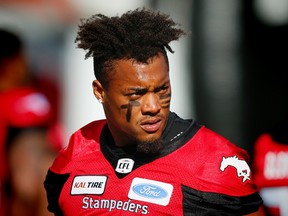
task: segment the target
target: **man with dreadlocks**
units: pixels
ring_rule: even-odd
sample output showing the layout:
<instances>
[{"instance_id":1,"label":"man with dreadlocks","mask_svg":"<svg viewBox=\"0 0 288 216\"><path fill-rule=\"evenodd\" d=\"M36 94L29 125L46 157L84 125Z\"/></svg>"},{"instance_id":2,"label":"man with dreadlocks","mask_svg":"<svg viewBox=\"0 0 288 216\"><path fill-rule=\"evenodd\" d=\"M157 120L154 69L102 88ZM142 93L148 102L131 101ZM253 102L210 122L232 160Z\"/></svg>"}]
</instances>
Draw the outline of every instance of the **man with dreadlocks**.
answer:
<instances>
[{"instance_id":1,"label":"man with dreadlocks","mask_svg":"<svg viewBox=\"0 0 288 216\"><path fill-rule=\"evenodd\" d=\"M169 74L169 64L166 50L173 52L168 44L186 34L169 16L153 10L143 8L127 12L121 16L109 17L99 14L81 22L76 40L78 47L87 51L86 58L93 57L96 80L93 81L93 89L95 96L103 106L106 119L95 121L83 127L72 135L68 146L61 151L49 170L44 183L49 203L48 209L56 215L149 215L153 216L170 215L176 216L187 215L258 215L257 211L262 202L250 177L250 170L246 162L247 154L224 138L192 120L185 120L170 111L171 89Z\"/></svg>"}]
</instances>

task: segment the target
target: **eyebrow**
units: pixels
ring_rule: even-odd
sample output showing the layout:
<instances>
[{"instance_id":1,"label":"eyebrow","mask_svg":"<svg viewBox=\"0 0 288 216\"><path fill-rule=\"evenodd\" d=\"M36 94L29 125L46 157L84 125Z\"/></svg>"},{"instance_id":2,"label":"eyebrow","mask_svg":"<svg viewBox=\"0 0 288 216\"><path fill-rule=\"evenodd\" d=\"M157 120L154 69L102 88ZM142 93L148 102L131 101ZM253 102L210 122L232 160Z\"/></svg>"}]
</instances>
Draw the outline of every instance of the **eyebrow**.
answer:
<instances>
[{"instance_id":1,"label":"eyebrow","mask_svg":"<svg viewBox=\"0 0 288 216\"><path fill-rule=\"evenodd\" d=\"M133 88L128 88L129 91L134 91L138 93L144 93L148 91L148 89L146 88L142 88L138 87L140 88L136 87L131 87Z\"/></svg>"},{"instance_id":2,"label":"eyebrow","mask_svg":"<svg viewBox=\"0 0 288 216\"><path fill-rule=\"evenodd\" d=\"M139 94L143 94L147 92L148 90L148 88L134 87L130 87L132 88L128 88L128 91L134 91ZM167 86L168 87L169 82L165 82L165 83L155 88L154 91L158 91Z\"/></svg>"},{"instance_id":3,"label":"eyebrow","mask_svg":"<svg viewBox=\"0 0 288 216\"><path fill-rule=\"evenodd\" d=\"M165 83L160 86L155 88L155 91L158 91L164 88L165 88L169 87L168 83L169 85L168 81L167 83Z\"/></svg>"}]
</instances>

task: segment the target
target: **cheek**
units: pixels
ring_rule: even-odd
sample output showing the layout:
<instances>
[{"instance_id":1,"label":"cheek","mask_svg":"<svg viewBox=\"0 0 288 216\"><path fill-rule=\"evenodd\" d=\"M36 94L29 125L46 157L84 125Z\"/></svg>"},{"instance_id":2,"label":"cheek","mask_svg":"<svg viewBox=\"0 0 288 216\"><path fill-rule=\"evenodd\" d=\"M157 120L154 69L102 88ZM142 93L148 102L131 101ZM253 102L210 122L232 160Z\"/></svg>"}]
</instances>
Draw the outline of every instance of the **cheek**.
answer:
<instances>
[{"instance_id":1,"label":"cheek","mask_svg":"<svg viewBox=\"0 0 288 216\"><path fill-rule=\"evenodd\" d=\"M168 93L163 95L162 94L159 98L160 102L162 108L168 108L170 107L171 97L171 92Z\"/></svg>"},{"instance_id":2,"label":"cheek","mask_svg":"<svg viewBox=\"0 0 288 216\"><path fill-rule=\"evenodd\" d=\"M122 104L120 108L125 112L126 112L126 121L129 122L131 121L132 115L132 110L136 108L136 107L140 107L140 103L137 101L130 101L126 104Z\"/></svg>"},{"instance_id":3,"label":"cheek","mask_svg":"<svg viewBox=\"0 0 288 216\"><path fill-rule=\"evenodd\" d=\"M132 114L135 109L140 106L140 103L137 101L130 101L125 98L121 97L122 96L116 97L109 95L109 97L106 97L104 102L103 107L105 111L106 116L112 120L113 117L115 121L126 123L126 122L130 122L133 117Z\"/></svg>"},{"instance_id":4,"label":"cheek","mask_svg":"<svg viewBox=\"0 0 288 216\"><path fill-rule=\"evenodd\" d=\"M111 119L114 118L115 120L119 120L123 117L120 116L123 115L121 110L119 104L117 104L113 102L111 103L107 102L103 104L103 106L105 113L106 117Z\"/></svg>"}]
</instances>

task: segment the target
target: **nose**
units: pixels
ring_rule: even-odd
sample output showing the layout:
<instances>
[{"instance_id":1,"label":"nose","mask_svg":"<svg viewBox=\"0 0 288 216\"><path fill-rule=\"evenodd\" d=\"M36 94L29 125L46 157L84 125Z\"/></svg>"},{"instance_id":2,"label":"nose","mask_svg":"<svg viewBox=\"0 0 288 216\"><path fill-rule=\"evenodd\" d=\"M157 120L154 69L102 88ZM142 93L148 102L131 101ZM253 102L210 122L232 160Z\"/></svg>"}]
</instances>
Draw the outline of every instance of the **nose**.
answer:
<instances>
[{"instance_id":1,"label":"nose","mask_svg":"<svg viewBox=\"0 0 288 216\"><path fill-rule=\"evenodd\" d=\"M142 109L142 113L145 114L156 114L160 111L161 107L160 103L159 98L155 93L148 93L143 99Z\"/></svg>"}]
</instances>

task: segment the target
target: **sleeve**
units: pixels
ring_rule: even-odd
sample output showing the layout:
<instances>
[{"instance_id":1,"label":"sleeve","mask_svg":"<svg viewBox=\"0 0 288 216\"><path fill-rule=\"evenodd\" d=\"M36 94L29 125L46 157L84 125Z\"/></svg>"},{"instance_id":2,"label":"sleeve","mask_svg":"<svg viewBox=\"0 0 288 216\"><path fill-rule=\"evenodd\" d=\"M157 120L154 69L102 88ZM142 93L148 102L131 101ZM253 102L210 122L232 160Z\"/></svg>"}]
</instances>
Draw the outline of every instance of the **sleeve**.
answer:
<instances>
[{"instance_id":1,"label":"sleeve","mask_svg":"<svg viewBox=\"0 0 288 216\"><path fill-rule=\"evenodd\" d=\"M193 164L195 168L193 173L190 173L190 179L193 175L193 183L186 184L182 186L184 211L186 211L188 216L194 210L198 212L196 215L245 215L251 213L256 212L262 204L262 200L258 193L257 188L253 181L252 174L250 170L249 163L250 158L248 154L244 149L240 148L216 133L206 129L202 129L196 138L193 147L194 156Z\"/></svg>"},{"instance_id":2,"label":"sleeve","mask_svg":"<svg viewBox=\"0 0 288 216\"><path fill-rule=\"evenodd\" d=\"M199 136L193 150L196 151L194 159L197 159L197 169L193 170L196 175L197 180L197 188L203 191L220 193L232 196L246 196L257 192L257 188L253 181L250 166L249 167L250 159L248 154L245 149L240 148L221 136L208 130L202 132L199 142Z\"/></svg>"},{"instance_id":3,"label":"sleeve","mask_svg":"<svg viewBox=\"0 0 288 216\"><path fill-rule=\"evenodd\" d=\"M53 213L54 213L55 216L63 216L62 210L61 209L59 205L59 199L61 191L63 187L69 176L69 174L57 174L53 172L50 170L49 169L46 178L44 182L44 186L46 191L48 203L48 210Z\"/></svg>"}]
</instances>

